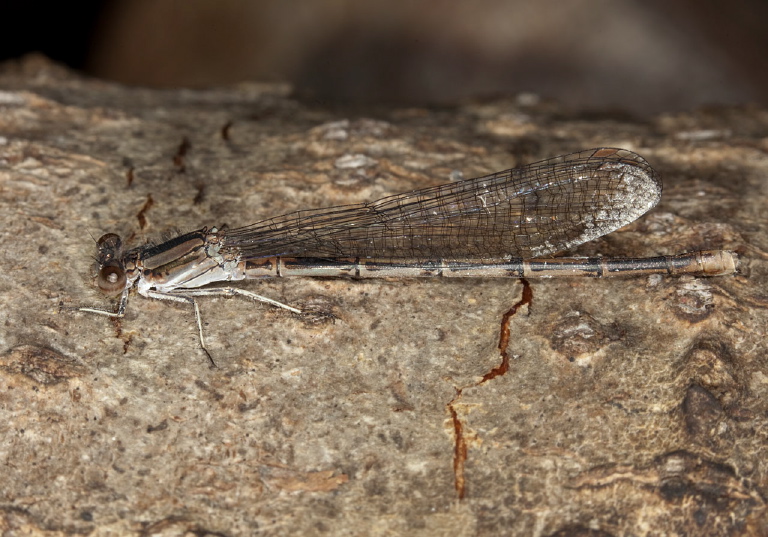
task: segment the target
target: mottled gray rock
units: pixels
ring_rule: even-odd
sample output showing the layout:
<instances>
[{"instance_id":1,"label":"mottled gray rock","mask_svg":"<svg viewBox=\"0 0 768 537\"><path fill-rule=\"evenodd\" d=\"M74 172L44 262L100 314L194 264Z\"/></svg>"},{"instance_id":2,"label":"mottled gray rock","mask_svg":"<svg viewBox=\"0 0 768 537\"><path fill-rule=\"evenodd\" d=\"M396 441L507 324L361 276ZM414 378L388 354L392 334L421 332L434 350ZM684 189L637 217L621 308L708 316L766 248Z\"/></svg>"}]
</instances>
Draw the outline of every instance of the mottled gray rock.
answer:
<instances>
[{"instance_id":1,"label":"mottled gray rock","mask_svg":"<svg viewBox=\"0 0 768 537\"><path fill-rule=\"evenodd\" d=\"M0 528L9 533L269 534L574 535L757 535L766 526L768 381L766 342L768 110L724 108L631 121L624 118L585 116L545 102L501 100L446 109L390 109L348 113L299 104L283 86L254 84L204 91L158 91L121 87L79 77L39 58L4 64L0 73L0 461L3 467ZM638 151L660 170L666 184L661 204L637 223L576 250L578 255L653 255L708 248L734 249L742 255L742 272L733 277L530 281L531 300L509 317L509 341L498 350L505 313L522 299L518 281L414 281L286 280L247 283L249 289L287 302L330 310L337 321L316 323L236 298L201 300L207 341L220 367L212 370L198 346L194 317L184 305L133 297L123 321L57 310L64 306L109 304L92 284L94 239L110 231L136 243L207 225L241 225L295 209L350 203L498 170L575 150L617 145Z\"/></svg>"}]
</instances>

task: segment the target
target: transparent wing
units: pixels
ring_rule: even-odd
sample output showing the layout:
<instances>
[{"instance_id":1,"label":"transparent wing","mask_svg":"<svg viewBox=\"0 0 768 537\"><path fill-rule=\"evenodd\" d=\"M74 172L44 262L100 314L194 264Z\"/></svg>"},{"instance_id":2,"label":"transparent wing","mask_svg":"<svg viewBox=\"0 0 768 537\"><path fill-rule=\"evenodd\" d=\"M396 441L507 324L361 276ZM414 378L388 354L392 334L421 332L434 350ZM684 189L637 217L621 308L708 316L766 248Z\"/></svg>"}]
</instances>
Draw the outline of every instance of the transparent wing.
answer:
<instances>
[{"instance_id":1,"label":"transparent wing","mask_svg":"<svg viewBox=\"0 0 768 537\"><path fill-rule=\"evenodd\" d=\"M480 177L386 197L373 202L289 213L248 226L221 232L223 249L244 259L274 256L387 258L394 259L483 259L511 257L535 257L567 249L609 233L633 221L656 205L660 198L662 185L659 176L642 157L626 149L600 148L567 155Z\"/></svg>"}]
</instances>

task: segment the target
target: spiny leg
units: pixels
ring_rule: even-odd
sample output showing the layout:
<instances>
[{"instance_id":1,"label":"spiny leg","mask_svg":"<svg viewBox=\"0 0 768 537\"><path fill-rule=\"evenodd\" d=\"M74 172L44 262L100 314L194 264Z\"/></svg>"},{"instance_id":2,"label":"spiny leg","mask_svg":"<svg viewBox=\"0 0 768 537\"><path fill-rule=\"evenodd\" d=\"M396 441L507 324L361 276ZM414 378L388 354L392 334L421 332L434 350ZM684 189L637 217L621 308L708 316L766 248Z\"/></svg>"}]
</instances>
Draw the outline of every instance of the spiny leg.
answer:
<instances>
[{"instance_id":1,"label":"spiny leg","mask_svg":"<svg viewBox=\"0 0 768 537\"><path fill-rule=\"evenodd\" d=\"M183 295L169 294L151 291L147 293L147 297L163 300L168 300L186 303L191 303L194 309L195 316L198 329L199 340L201 348L209 359L212 367L216 368L217 365L212 357L205 344L204 338L200 311L197 302L191 296L187 296L187 292Z\"/></svg>"},{"instance_id":2,"label":"spiny leg","mask_svg":"<svg viewBox=\"0 0 768 537\"><path fill-rule=\"evenodd\" d=\"M184 296L189 297L196 296L234 296L239 295L255 301L265 303L298 314L306 313L303 310L243 289L230 287L215 288L208 288L183 290L178 296Z\"/></svg>"},{"instance_id":3,"label":"spiny leg","mask_svg":"<svg viewBox=\"0 0 768 537\"><path fill-rule=\"evenodd\" d=\"M224 287L220 288L186 289L177 292L170 292L166 293L155 291L146 292L147 297L151 298L192 304L194 310L198 331L200 346L213 367L218 367L205 344L201 315L197 301L192 297L209 296L242 296L251 300L268 304L298 314L304 314L309 312L300 309L252 292L238 288ZM125 313L128 297L128 289L122 293L116 312L96 307L83 307L65 308L60 303L60 309L71 309L77 311L102 315L113 318L122 318Z\"/></svg>"},{"instance_id":4,"label":"spiny leg","mask_svg":"<svg viewBox=\"0 0 768 537\"><path fill-rule=\"evenodd\" d=\"M216 368L217 366L215 362L207 348L204 341L202 324L200 311L197 303L194 299L190 298L190 300L193 304L199 333L199 338L202 349L210 360L212 367Z\"/></svg>"},{"instance_id":5,"label":"spiny leg","mask_svg":"<svg viewBox=\"0 0 768 537\"><path fill-rule=\"evenodd\" d=\"M231 287L225 287L217 288L212 288L190 289L179 290L179 292L162 293L155 291L147 293L148 297L166 300L172 300L180 302L187 302L192 304L195 312L196 321L198 326L199 338L201 347L208 357L213 367L217 367L212 357L205 344L203 332L201 316L197 302L193 297L210 296L224 296L228 297L237 296L242 296L251 300L268 304L298 314L306 313L303 310L243 289Z\"/></svg>"}]
</instances>

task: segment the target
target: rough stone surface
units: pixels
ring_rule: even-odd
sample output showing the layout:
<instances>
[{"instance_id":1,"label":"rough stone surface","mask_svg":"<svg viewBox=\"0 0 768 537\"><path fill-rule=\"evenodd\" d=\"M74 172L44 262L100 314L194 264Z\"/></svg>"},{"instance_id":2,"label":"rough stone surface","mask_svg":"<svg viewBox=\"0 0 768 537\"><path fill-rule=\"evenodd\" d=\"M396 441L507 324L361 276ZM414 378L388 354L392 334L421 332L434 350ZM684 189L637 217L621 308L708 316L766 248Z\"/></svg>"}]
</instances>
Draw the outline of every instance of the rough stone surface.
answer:
<instances>
[{"instance_id":1,"label":"rough stone surface","mask_svg":"<svg viewBox=\"0 0 768 537\"><path fill-rule=\"evenodd\" d=\"M440 109L330 110L293 101L284 86L251 84L206 91L149 91L84 79L37 57L0 68L0 423L0 529L8 534L287 535L765 535L768 486L768 355L765 342L768 277L768 110L717 108L635 121L619 116L588 116L527 97ZM532 280L524 296L518 281L414 281L288 280L247 283L249 289L294 304L311 304L334 312L336 322L315 323L235 298L201 300L207 341L220 367L212 370L197 344L193 316L186 306L134 297L122 322L57 309L64 306L108 304L92 283L94 239L114 231L136 243L207 225L242 225L291 210L355 202L497 170L598 145L636 149L658 168L666 183L661 205L634 225L577 249L576 255L650 255L708 248L735 249L743 258L740 275L710 279L664 278Z\"/></svg>"}]
</instances>

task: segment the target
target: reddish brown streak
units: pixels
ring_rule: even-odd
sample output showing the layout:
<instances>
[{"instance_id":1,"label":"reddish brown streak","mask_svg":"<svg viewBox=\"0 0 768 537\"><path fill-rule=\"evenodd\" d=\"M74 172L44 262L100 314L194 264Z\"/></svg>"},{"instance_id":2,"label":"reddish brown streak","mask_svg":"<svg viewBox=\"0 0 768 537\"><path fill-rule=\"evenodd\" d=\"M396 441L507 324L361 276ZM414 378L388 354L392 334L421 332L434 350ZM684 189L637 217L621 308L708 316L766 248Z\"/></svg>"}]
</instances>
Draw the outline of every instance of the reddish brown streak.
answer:
<instances>
[{"instance_id":1,"label":"reddish brown streak","mask_svg":"<svg viewBox=\"0 0 768 537\"><path fill-rule=\"evenodd\" d=\"M526 279L520 278L523 288L520 300L511 307L502 317L498 348L502 359L501 363L483 376L481 380L472 386L478 386L497 377L502 376L508 372L510 359L507 349L510 338L510 321L522 306L526 305L530 308L533 298L531 286ZM466 479L464 473L465 465L468 455L468 444L463 432L464 426L454 406L462 394L464 388L457 388L457 395L448 405L454 428L455 437L454 454L454 478L458 499L463 499L466 494Z\"/></svg>"},{"instance_id":2,"label":"reddish brown streak","mask_svg":"<svg viewBox=\"0 0 768 537\"><path fill-rule=\"evenodd\" d=\"M232 128L233 122L229 121L222 127L221 132L221 136L223 140L228 141L230 140L230 136L229 134L231 126Z\"/></svg>"},{"instance_id":3,"label":"reddish brown streak","mask_svg":"<svg viewBox=\"0 0 768 537\"><path fill-rule=\"evenodd\" d=\"M145 203L137 214L137 218L139 222L140 229L144 230L148 222L146 216L146 212L154 205L154 201L149 193L145 202Z\"/></svg>"},{"instance_id":4,"label":"reddish brown streak","mask_svg":"<svg viewBox=\"0 0 768 537\"><path fill-rule=\"evenodd\" d=\"M463 499L466 491L465 488L464 467L467 456L467 443L463 433L463 424L453 406L449 404L449 410L453 422L455 435L454 458L454 465L455 487L457 493L458 499ZM461 394L459 390L457 397Z\"/></svg>"},{"instance_id":5,"label":"reddish brown streak","mask_svg":"<svg viewBox=\"0 0 768 537\"><path fill-rule=\"evenodd\" d=\"M198 184L197 186L196 184L197 193L194 198L193 200L193 204L197 205L201 203L203 201L204 197L205 189L205 185L203 184Z\"/></svg>"},{"instance_id":6,"label":"reddish brown streak","mask_svg":"<svg viewBox=\"0 0 768 537\"><path fill-rule=\"evenodd\" d=\"M503 361L496 367L484 375L479 384L482 384L497 377L506 374L509 368L509 363L510 357L506 350L508 346L510 337L510 328L509 324L511 319L522 306L526 305L530 308L532 302L533 296L530 284L526 279L522 278L520 280L523 286L521 299L508 310L502 317L499 342L498 347Z\"/></svg>"},{"instance_id":7,"label":"reddish brown streak","mask_svg":"<svg viewBox=\"0 0 768 537\"><path fill-rule=\"evenodd\" d=\"M115 329L115 337L123 341L123 351L126 355L132 340L132 336L125 336L122 331L122 324L120 318L111 318L111 320Z\"/></svg>"},{"instance_id":8,"label":"reddish brown streak","mask_svg":"<svg viewBox=\"0 0 768 537\"><path fill-rule=\"evenodd\" d=\"M191 147L191 143L187 137L185 136L179 146L176 153L173 158L173 162L176 167L178 172L183 173L185 170L184 157L187 153Z\"/></svg>"}]
</instances>

